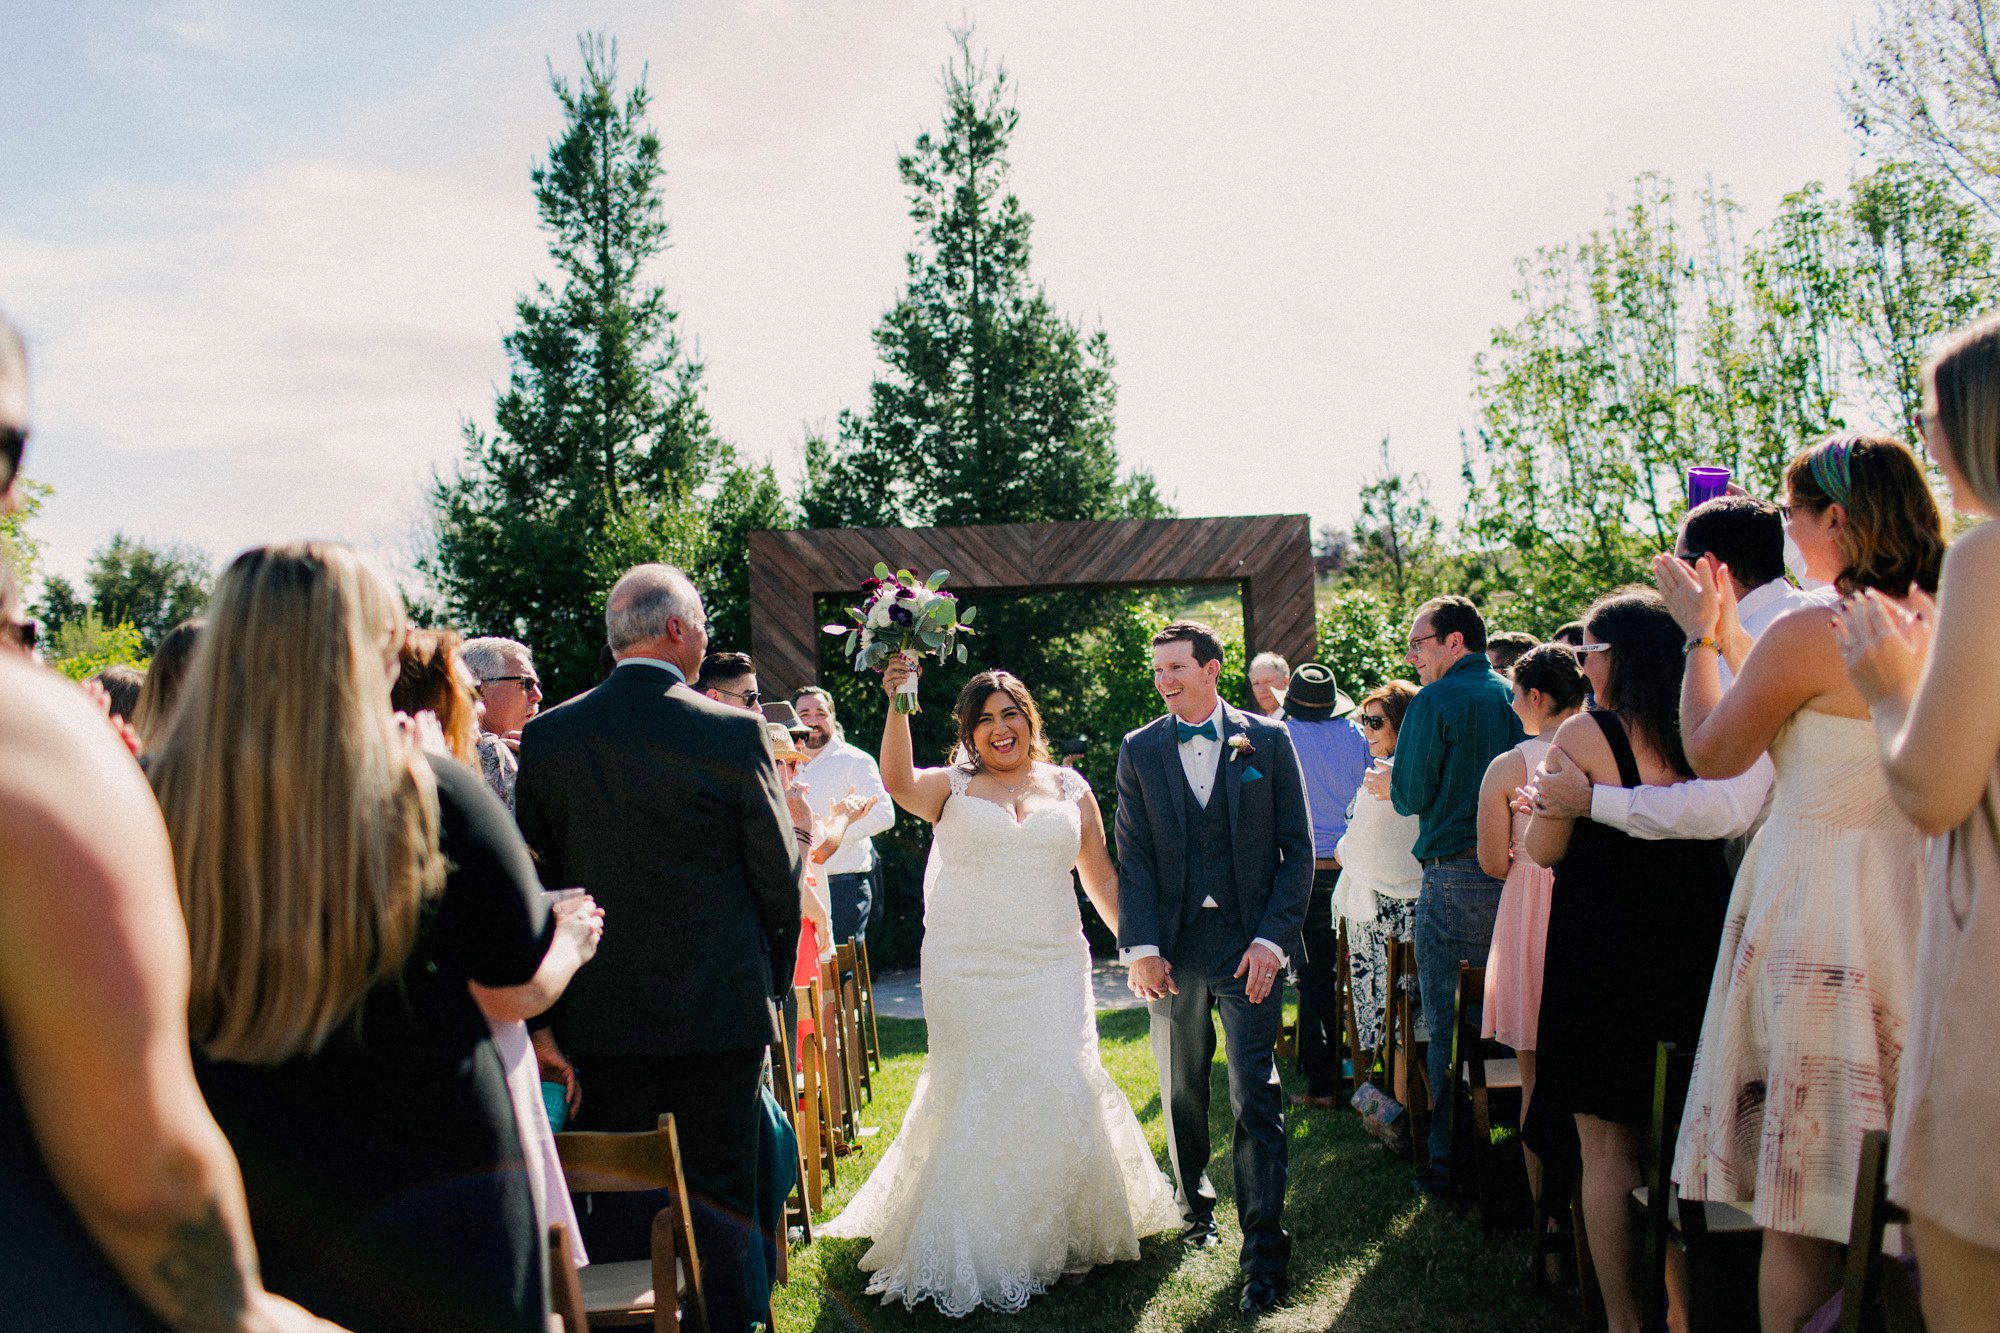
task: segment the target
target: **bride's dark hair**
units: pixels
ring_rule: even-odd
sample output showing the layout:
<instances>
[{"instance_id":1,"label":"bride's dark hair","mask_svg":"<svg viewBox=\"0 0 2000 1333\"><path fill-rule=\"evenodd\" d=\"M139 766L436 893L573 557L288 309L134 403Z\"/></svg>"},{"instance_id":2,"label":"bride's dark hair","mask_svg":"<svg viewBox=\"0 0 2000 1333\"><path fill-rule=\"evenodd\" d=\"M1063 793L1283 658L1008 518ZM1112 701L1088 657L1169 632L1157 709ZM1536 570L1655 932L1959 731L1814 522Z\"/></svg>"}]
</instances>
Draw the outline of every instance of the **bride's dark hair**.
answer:
<instances>
[{"instance_id":1,"label":"bride's dark hair","mask_svg":"<svg viewBox=\"0 0 2000 1333\"><path fill-rule=\"evenodd\" d=\"M986 670L972 677L963 688L954 708L957 736L950 762L975 769L980 765L973 739L975 728L988 699L995 693L1006 695L1027 717L1031 730L1030 754L1033 761L1052 762L1052 756L1045 737L1041 715L1025 684L1005 670Z\"/></svg>"}]
</instances>

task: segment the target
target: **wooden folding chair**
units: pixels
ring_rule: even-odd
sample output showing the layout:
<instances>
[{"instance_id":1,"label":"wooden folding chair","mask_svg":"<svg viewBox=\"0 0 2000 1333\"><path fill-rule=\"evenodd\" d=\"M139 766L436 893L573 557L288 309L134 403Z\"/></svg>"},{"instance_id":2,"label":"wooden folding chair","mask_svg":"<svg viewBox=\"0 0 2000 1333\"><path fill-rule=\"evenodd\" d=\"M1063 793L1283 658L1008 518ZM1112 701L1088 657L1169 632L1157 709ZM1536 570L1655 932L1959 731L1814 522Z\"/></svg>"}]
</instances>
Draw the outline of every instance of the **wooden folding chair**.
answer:
<instances>
[{"instance_id":1,"label":"wooden folding chair","mask_svg":"<svg viewBox=\"0 0 2000 1333\"><path fill-rule=\"evenodd\" d=\"M857 1101L873 1102L872 1073L867 1053L867 1025L865 1011L861 1001L858 956L854 943L850 941L836 945L836 969L840 982L839 994L844 1016L854 1037Z\"/></svg>"},{"instance_id":2,"label":"wooden folding chair","mask_svg":"<svg viewBox=\"0 0 2000 1333\"><path fill-rule=\"evenodd\" d=\"M860 1097L859 1059L851 1010L845 1005L837 960L821 967L821 1013L825 1016L824 1035L829 1065L829 1082L835 1091L840 1133L836 1141L836 1151L844 1154L857 1146L860 1133L859 1109Z\"/></svg>"},{"instance_id":3,"label":"wooden folding chair","mask_svg":"<svg viewBox=\"0 0 2000 1333\"><path fill-rule=\"evenodd\" d=\"M1451 1174L1461 1193L1477 1204L1483 1233L1490 1237L1495 1227L1495 1206L1491 1177L1492 1094L1511 1093L1518 1103L1521 1082L1519 1058L1495 1054L1505 1048L1483 1041L1473 1013L1483 1001L1485 969L1461 961L1454 1003L1452 1054L1445 1097L1440 1099L1442 1111L1450 1116L1452 1165Z\"/></svg>"},{"instance_id":4,"label":"wooden folding chair","mask_svg":"<svg viewBox=\"0 0 2000 1333\"><path fill-rule=\"evenodd\" d=\"M796 1003L801 1014L815 1015L811 1028L801 1039L798 1063L799 1114L797 1124L805 1166L806 1201L809 1212L818 1212L823 1206L824 1191L837 1186L834 1109L829 1099L827 1060L819 1008L818 985L795 987Z\"/></svg>"},{"instance_id":5,"label":"wooden folding chair","mask_svg":"<svg viewBox=\"0 0 2000 1333\"><path fill-rule=\"evenodd\" d=\"M1744 1311L1752 1312L1748 1327L1755 1327L1755 1264L1761 1248L1761 1231L1749 1214L1731 1204L1681 1199L1672 1178L1673 1161L1695 1056L1663 1041L1657 1048L1652 1112L1643 1166L1645 1182L1630 1194L1644 1239L1643 1310L1649 1328L1667 1327L1666 1267L1669 1247L1678 1245L1688 1257L1689 1327L1703 1331L1740 1325Z\"/></svg>"},{"instance_id":6,"label":"wooden folding chair","mask_svg":"<svg viewBox=\"0 0 2000 1333\"><path fill-rule=\"evenodd\" d=\"M1385 1026L1383 1061L1391 1095L1404 1106L1408 1124L1408 1150L1414 1160L1428 1142L1429 1096L1424 1050L1416 1036L1417 1002L1413 992L1403 986L1404 977L1416 977L1415 947L1412 941L1391 940L1387 952ZM1448 1039L1448 1034L1438 1034L1437 1039Z\"/></svg>"},{"instance_id":7,"label":"wooden folding chair","mask_svg":"<svg viewBox=\"0 0 2000 1333\"><path fill-rule=\"evenodd\" d=\"M865 938L857 937L853 942L863 1018L862 1036L867 1048L867 1054L877 1072L882 1068L881 1046L872 980L872 972Z\"/></svg>"},{"instance_id":8,"label":"wooden folding chair","mask_svg":"<svg viewBox=\"0 0 2000 1333\"><path fill-rule=\"evenodd\" d=\"M576 1272L585 1316L590 1327L652 1326L656 1333L681 1333L685 1306L687 1321L699 1333L709 1333L699 1262L674 1116L664 1115L656 1131L632 1133L571 1132L554 1135L568 1189L573 1193L613 1193L666 1190L669 1201L652 1222L650 1259L590 1264Z\"/></svg>"},{"instance_id":9,"label":"wooden folding chair","mask_svg":"<svg viewBox=\"0 0 2000 1333\"><path fill-rule=\"evenodd\" d=\"M584 1333L588 1326L581 1286L569 1250L568 1228L565 1223L557 1222L549 1225L546 1245L547 1277L552 1315L552 1327L559 1327L563 1333Z\"/></svg>"},{"instance_id":10,"label":"wooden folding chair","mask_svg":"<svg viewBox=\"0 0 2000 1333\"><path fill-rule=\"evenodd\" d=\"M1888 1199L1886 1174L1889 1142L1887 1133L1877 1130L1864 1134L1852 1213L1843 1284L1840 1333L1922 1333L1925 1324L1905 1266L1882 1255L1885 1226L1908 1223L1908 1212Z\"/></svg>"},{"instance_id":11,"label":"wooden folding chair","mask_svg":"<svg viewBox=\"0 0 2000 1333\"><path fill-rule=\"evenodd\" d=\"M780 1285L789 1282L789 1250L792 1225L799 1225L803 1242L810 1245L812 1238L811 1206L808 1199L806 1156L807 1145L799 1111L799 1093L793 1047L796 1027L786 1022L782 1036L782 1065L774 1071L774 1080L783 1091L778 1099L794 1135L795 1155L795 1185L785 1204L783 1215L783 1234L778 1256Z\"/></svg>"}]
</instances>

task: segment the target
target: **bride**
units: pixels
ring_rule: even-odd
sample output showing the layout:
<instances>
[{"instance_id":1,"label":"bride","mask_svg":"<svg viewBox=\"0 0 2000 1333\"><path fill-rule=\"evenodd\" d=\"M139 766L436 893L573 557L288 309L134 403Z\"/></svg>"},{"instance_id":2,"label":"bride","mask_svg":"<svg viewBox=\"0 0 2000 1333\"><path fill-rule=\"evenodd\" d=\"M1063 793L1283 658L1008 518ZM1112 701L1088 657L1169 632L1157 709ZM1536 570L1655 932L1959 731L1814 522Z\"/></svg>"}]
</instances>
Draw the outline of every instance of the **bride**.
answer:
<instances>
[{"instance_id":1,"label":"bride","mask_svg":"<svg viewBox=\"0 0 2000 1333\"><path fill-rule=\"evenodd\" d=\"M901 1130L873 1174L825 1235L874 1238L859 1267L873 1274L866 1291L912 1306L928 1298L946 1315L961 1316L981 1305L1014 1312L1065 1275L1139 1256L1138 1237L1179 1226L1173 1195L1132 1110L1099 1061L1088 950L1071 884L1072 867L1101 918L1116 929L1117 887L1098 803L1081 775L1050 763L1037 709L1023 683L1006 672L987 670L967 683L954 710L962 762L947 768L914 770L909 717L890 709L880 753L884 786L901 807L936 824L932 872L927 878L921 978L930 1053ZM889 692L919 670L912 660L898 657L884 671Z\"/></svg>"}]
</instances>

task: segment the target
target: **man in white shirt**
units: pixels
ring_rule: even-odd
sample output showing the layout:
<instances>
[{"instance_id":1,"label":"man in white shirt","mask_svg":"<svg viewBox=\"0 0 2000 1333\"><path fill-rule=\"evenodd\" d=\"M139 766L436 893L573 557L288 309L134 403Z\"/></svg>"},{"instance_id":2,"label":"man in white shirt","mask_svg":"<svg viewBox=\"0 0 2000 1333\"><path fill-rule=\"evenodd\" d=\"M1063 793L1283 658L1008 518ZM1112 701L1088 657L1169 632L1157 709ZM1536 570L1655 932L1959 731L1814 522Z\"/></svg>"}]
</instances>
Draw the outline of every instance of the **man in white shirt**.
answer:
<instances>
[{"instance_id":1,"label":"man in white shirt","mask_svg":"<svg viewBox=\"0 0 2000 1333\"><path fill-rule=\"evenodd\" d=\"M871 838L894 826L894 804L884 788L875 758L844 740L831 694L816 685L797 690L793 704L801 721L811 730L802 747L812 759L800 770L800 778L809 788L808 800L822 822L831 818L832 806L850 793L875 798L872 808L849 825L838 851L825 863L835 944L865 936L876 893L879 865Z\"/></svg>"},{"instance_id":2,"label":"man in white shirt","mask_svg":"<svg viewBox=\"0 0 2000 1333\"><path fill-rule=\"evenodd\" d=\"M1743 838L1763 822L1776 772L1767 755L1738 777L1632 788L1591 784L1552 754L1551 763L1529 786L1540 810L1557 817L1590 819L1646 840ZM1674 554L1691 564L1710 553L1726 566L1737 600L1742 652L1785 612L1824 602L1820 594L1799 590L1785 580L1783 517L1775 504L1744 496L1725 496L1696 507L1683 521ZM1726 652L1720 668L1725 689L1733 676Z\"/></svg>"}]
</instances>

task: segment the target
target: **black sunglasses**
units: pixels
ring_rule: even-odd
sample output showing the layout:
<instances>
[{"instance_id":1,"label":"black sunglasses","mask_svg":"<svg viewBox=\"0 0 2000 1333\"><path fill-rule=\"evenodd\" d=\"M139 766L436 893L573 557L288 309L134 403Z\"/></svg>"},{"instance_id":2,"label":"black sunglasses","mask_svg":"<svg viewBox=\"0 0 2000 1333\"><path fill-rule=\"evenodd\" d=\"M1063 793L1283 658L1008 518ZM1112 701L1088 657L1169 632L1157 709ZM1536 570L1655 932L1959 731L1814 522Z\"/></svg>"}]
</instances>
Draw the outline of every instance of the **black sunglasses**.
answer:
<instances>
[{"instance_id":1,"label":"black sunglasses","mask_svg":"<svg viewBox=\"0 0 2000 1333\"><path fill-rule=\"evenodd\" d=\"M745 707L754 708L759 706L762 698L760 691L752 691L746 692L731 690L718 686L713 688L715 692L739 699Z\"/></svg>"},{"instance_id":2,"label":"black sunglasses","mask_svg":"<svg viewBox=\"0 0 2000 1333\"><path fill-rule=\"evenodd\" d=\"M4 461L4 470L0 472L0 489L10 485L18 473L30 433L25 427L0 426L0 461Z\"/></svg>"},{"instance_id":3,"label":"black sunglasses","mask_svg":"<svg viewBox=\"0 0 2000 1333\"><path fill-rule=\"evenodd\" d=\"M481 688L492 683L507 682L515 682L520 684L524 691L530 688L539 688L540 683L538 677L531 675L502 675L487 678L479 683Z\"/></svg>"},{"instance_id":4,"label":"black sunglasses","mask_svg":"<svg viewBox=\"0 0 2000 1333\"><path fill-rule=\"evenodd\" d=\"M1371 731L1380 730L1388 724L1388 719L1384 716L1361 713L1357 713L1354 718L1359 724Z\"/></svg>"}]
</instances>

